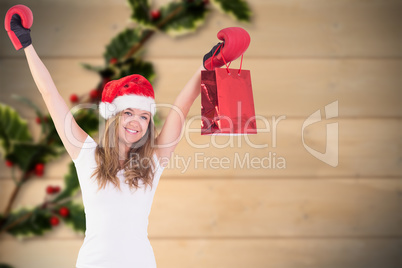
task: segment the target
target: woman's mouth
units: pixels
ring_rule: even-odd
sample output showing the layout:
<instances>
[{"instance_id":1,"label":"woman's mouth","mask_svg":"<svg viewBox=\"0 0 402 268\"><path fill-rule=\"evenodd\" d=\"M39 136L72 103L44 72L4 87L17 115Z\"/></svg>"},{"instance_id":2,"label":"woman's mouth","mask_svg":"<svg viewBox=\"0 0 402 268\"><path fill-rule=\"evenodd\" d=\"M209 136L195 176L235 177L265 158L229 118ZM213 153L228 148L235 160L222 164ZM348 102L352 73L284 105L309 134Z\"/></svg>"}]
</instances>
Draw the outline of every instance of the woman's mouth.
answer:
<instances>
[{"instance_id":1,"label":"woman's mouth","mask_svg":"<svg viewBox=\"0 0 402 268\"><path fill-rule=\"evenodd\" d=\"M127 128L125 128L126 132L128 132L128 133L133 135L138 133L138 131L129 129Z\"/></svg>"}]
</instances>

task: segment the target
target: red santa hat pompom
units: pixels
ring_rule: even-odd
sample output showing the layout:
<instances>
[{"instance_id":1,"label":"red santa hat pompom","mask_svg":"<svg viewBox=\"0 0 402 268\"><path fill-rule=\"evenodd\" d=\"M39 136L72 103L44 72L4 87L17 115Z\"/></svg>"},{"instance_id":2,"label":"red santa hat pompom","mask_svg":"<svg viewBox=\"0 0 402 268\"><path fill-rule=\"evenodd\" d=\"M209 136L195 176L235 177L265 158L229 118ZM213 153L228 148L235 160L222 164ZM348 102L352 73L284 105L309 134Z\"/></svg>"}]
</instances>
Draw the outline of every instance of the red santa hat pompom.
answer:
<instances>
[{"instance_id":1,"label":"red santa hat pompom","mask_svg":"<svg viewBox=\"0 0 402 268\"><path fill-rule=\"evenodd\" d=\"M142 110L149 111L153 117L155 113L155 100L153 87L147 79L141 75L133 74L120 79L111 81L106 84L103 91L101 102L99 105L99 112L103 118L107 119L128 108L134 108Z\"/></svg>"}]
</instances>

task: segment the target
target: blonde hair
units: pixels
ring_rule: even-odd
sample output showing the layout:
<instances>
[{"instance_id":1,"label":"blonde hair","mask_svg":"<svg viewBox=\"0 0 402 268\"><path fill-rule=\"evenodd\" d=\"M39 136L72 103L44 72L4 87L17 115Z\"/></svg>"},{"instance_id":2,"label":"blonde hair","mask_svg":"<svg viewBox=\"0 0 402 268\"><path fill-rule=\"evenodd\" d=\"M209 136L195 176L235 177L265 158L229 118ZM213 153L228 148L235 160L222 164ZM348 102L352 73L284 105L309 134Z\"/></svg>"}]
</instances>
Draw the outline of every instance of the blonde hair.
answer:
<instances>
[{"instance_id":1,"label":"blonde hair","mask_svg":"<svg viewBox=\"0 0 402 268\"><path fill-rule=\"evenodd\" d=\"M105 188L108 183L111 183L120 190L120 181L116 173L121 169L119 153L119 137L120 117L124 111L123 111L108 119L105 124L105 128L103 136L100 137L99 143L95 151L95 158L97 165L97 167L91 177L95 177L98 183L99 189ZM153 158L154 149L152 145L154 144L156 130L151 118L146 134L141 139L133 144L125 157L124 166L124 172L125 182L129 185L130 189L135 189L139 188L139 181L142 180L145 185L145 190L148 185L152 188L152 184L154 175L155 165Z\"/></svg>"}]
</instances>

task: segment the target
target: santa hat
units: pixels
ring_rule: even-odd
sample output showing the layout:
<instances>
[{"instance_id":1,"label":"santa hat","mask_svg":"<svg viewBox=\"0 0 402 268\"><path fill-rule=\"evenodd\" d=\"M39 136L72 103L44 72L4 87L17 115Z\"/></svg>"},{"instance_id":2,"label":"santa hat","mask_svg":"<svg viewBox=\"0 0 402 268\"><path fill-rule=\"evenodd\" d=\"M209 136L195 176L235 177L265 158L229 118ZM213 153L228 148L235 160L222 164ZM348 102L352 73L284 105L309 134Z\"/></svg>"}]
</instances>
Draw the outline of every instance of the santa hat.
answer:
<instances>
[{"instance_id":1,"label":"santa hat","mask_svg":"<svg viewBox=\"0 0 402 268\"><path fill-rule=\"evenodd\" d=\"M133 74L120 79L111 81L106 84L103 91L101 102L99 105L99 112L103 118L107 119L128 108L134 108L151 112L152 118L155 113L155 100L153 87L147 79L142 76L137 74Z\"/></svg>"}]
</instances>

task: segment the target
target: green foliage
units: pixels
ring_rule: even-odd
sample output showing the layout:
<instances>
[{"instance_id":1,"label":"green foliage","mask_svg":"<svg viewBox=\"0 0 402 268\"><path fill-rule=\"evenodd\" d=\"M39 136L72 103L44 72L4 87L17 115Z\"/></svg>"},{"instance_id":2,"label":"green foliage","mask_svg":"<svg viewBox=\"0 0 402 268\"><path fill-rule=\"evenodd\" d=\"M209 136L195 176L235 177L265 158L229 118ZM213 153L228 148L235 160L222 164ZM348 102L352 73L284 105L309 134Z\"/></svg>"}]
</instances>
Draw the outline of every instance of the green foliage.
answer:
<instances>
[{"instance_id":1,"label":"green foliage","mask_svg":"<svg viewBox=\"0 0 402 268\"><path fill-rule=\"evenodd\" d=\"M151 20L150 13L150 6L148 1L146 0L128 0L128 2L132 10L132 14L131 17L132 19L140 24L145 25L150 25Z\"/></svg>"},{"instance_id":2,"label":"green foliage","mask_svg":"<svg viewBox=\"0 0 402 268\"><path fill-rule=\"evenodd\" d=\"M132 14L131 18L140 25L147 28L158 29L170 35L182 35L196 30L205 20L206 14L209 12L203 0L198 0L175 2L169 3L159 8L160 18L156 19L153 19L150 14L151 10L147 0L129 0L130 7L132 8Z\"/></svg>"},{"instance_id":3,"label":"green foliage","mask_svg":"<svg viewBox=\"0 0 402 268\"><path fill-rule=\"evenodd\" d=\"M246 1L242 0L212 0L212 3L218 7L221 11L225 13L235 17L237 20L242 21L248 22L250 21L251 11Z\"/></svg>"},{"instance_id":4,"label":"green foliage","mask_svg":"<svg viewBox=\"0 0 402 268\"><path fill-rule=\"evenodd\" d=\"M133 29L126 29L111 40L110 44L106 46L106 51L104 55L107 65L113 58L118 60L123 58L130 50L133 46L137 44L146 36L151 33L148 29L143 31L139 28Z\"/></svg>"},{"instance_id":5,"label":"green foliage","mask_svg":"<svg viewBox=\"0 0 402 268\"><path fill-rule=\"evenodd\" d=\"M27 122L26 120L22 119L14 109L7 105L0 103L0 151L4 157L13 151L14 144L17 142L28 142L33 140L29 132Z\"/></svg>"},{"instance_id":6,"label":"green foliage","mask_svg":"<svg viewBox=\"0 0 402 268\"><path fill-rule=\"evenodd\" d=\"M86 69L90 71L98 73L102 79L113 77L115 73L115 70L112 69L112 66L103 67L101 66L95 66L85 63L81 63L81 66ZM101 86L102 85L102 81L98 84Z\"/></svg>"},{"instance_id":7,"label":"green foliage","mask_svg":"<svg viewBox=\"0 0 402 268\"><path fill-rule=\"evenodd\" d=\"M135 74L139 74L143 76L149 80L151 83L155 75L155 72L152 64L148 62L145 62L140 59L134 58L130 58L122 63L118 64L118 68L115 75L112 79L118 79L128 75Z\"/></svg>"},{"instance_id":8,"label":"green foliage","mask_svg":"<svg viewBox=\"0 0 402 268\"><path fill-rule=\"evenodd\" d=\"M41 134L44 135L39 143L44 144L55 146L53 149L57 153L56 156L61 154L65 152L64 146L57 132L53 121L50 115L44 116L38 107L31 101L25 97L16 95L12 95L13 98L25 104L29 107L34 110L38 118L40 118L41 130Z\"/></svg>"},{"instance_id":9,"label":"green foliage","mask_svg":"<svg viewBox=\"0 0 402 268\"><path fill-rule=\"evenodd\" d=\"M60 152L59 152L53 147L48 145L29 143L14 143L14 150L8 154L7 158L15 164L20 167L20 169L26 172L33 169L37 163L46 163L55 158L59 156Z\"/></svg>"},{"instance_id":10,"label":"green foliage","mask_svg":"<svg viewBox=\"0 0 402 268\"><path fill-rule=\"evenodd\" d=\"M81 66L86 69L90 71L97 72L99 73L100 72L105 70L105 67L98 66L94 66L86 63L81 63Z\"/></svg>"},{"instance_id":11,"label":"green foliage","mask_svg":"<svg viewBox=\"0 0 402 268\"><path fill-rule=\"evenodd\" d=\"M87 134L92 135L98 132L99 123L99 119L97 109L97 105L93 104L91 108L79 110L75 115L74 113L74 117L77 123Z\"/></svg>"},{"instance_id":12,"label":"green foliage","mask_svg":"<svg viewBox=\"0 0 402 268\"><path fill-rule=\"evenodd\" d=\"M32 102L25 98L13 95L13 97L19 100L35 110L37 115L41 118L42 132L47 135L44 139L45 142L34 143L31 136L28 128L27 121L20 118L17 112L7 105L0 104L0 141L5 157L19 167L22 171L26 172L32 170L37 163L45 163L57 157L65 151L63 145L51 119L50 116L44 117L37 107Z\"/></svg>"},{"instance_id":13,"label":"green foliage","mask_svg":"<svg viewBox=\"0 0 402 268\"><path fill-rule=\"evenodd\" d=\"M64 199L75 195L79 190L79 182L75 166L73 162L72 161L69 165L69 173L65 175L64 179L64 183L65 187L61 193L55 197L54 202L58 202Z\"/></svg>"},{"instance_id":14,"label":"green foliage","mask_svg":"<svg viewBox=\"0 0 402 268\"><path fill-rule=\"evenodd\" d=\"M113 80L119 79L125 76L133 74L140 74L151 81L155 75L154 69L151 63L143 61L139 56L134 55L126 59L124 58L136 43L137 44L151 32L150 30L131 29L127 29L116 36L106 48L104 55L106 67L97 67L87 64L82 64L82 66L88 70L97 72L102 78L107 78ZM117 63L110 64L111 59L116 59Z\"/></svg>"},{"instance_id":15,"label":"green foliage","mask_svg":"<svg viewBox=\"0 0 402 268\"><path fill-rule=\"evenodd\" d=\"M71 202L67 202L69 203L63 204L63 206L68 208L70 212L68 216L65 218L63 218L64 222L68 225L74 230L77 231L82 232L84 233L86 229L86 225L85 214L83 205L77 203Z\"/></svg>"},{"instance_id":16,"label":"green foliage","mask_svg":"<svg viewBox=\"0 0 402 268\"><path fill-rule=\"evenodd\" d=\"M40 208L29 209L23 208L18 211L14 211L8 216L5 228L9 226L14 225L6 231L10 234L19 237L27 237L35 235L43 235L47 231L51 230L51 225L49 219L52 215L50 211Z\"/></svg>"},{"instance_id":17,"label":"green foliage","mask_svg":"<svg viewBox=\"0 0 402 268\"><path fill-rule=\"evenodd\" d=\"M32 101L25 97L17 95L12 95L11 97L22 103L26 105L35 111L36 115L40 118L45 118L40 110ZM42 132L46 132L47 131L46 126L46 124L42 124Z\"/></svg>"},{"instance_id":18,"label":"green foliage","mask_svg":"<svg viewBox=\"0 0 402 268\"><path fill-rule=\"evenodd\" d=\"M65 152L65 149L63 144L58 134L53 121L50 115L46 115L48 116L44 116L45 120L41 120L42 129L46 129L44 130L46 131L41 133L45 136L41 142L40 140L40 142L48 145L53 147L53 148L58 154L59 155Z\"/></svg>"},{"instance_id":19,"label":"green foliage","mask_svg":"<svg viewBox=\"0 0 402 268\"><path fill-rule=\"evenodd\" d=\"M162 120L160 116L160 113L158 112L156 112L153 118L154 124L157 128L158 127L162 124Z\"/></svg>"},{"instance_id":20,"label":"green foliage","mask_svg":"<svg viewBox=\"0 0 402 268\"><path fill-rule=\"evenodd\" d=\"M128 75L135 74L139 74L145 77L151 82L155 76L155 72L152 64L144 61L139 58L132 57L128 59L121 62L116 63L113 68L109 67L105 68L97 67L92 66L88 64L82 64L83 67L89 70L93 71L98 72L101 77L106 77L112 80L116 80ZM86 121L81 122L78 117L77 123L81 126L91 124L91 130L96 123L95 120L94 115L89 114L89 117L84 118ZM86 120L91 119L91 122Z\"/></svg>"},{"instance_id":21,"label":"green foliage","mask_svg":"<svg viewBox=\"0 0 402 268\"><path fill-rule=\"evenodd\" d=\"M14 211L8 216L4 226L8 233L17 237L30 237L35 235L40 236L51 230L52 226L50 222L50 217L57 217L75 230L81 232L85 232L85 213L82 204L75 203L71 201L61 203L56 206L51 204L47 206L42 205L32 209L28 209L24 208L17 211ZM61 207L66 207L69 211L69 215L65 217L61 217L58 212Z\"/></svg>"},{"instance_id":22,"label":"green foliage","mask_svg":"<svg viewBox=\"0 0 402 268\"><path fill-rule=\"evenodd\" d=\"M74 164L71 161L69 168L69 172L65 177L65 189L52 200L48 200L43 204L31 209L23 208L17 211L13 211L7 218L0 217L0 221L6 220L2 225L2 229L7 229L7 232L14 236L23 237L27 237L35 235L42 235L51 229L50 219L52 216L56 216L76 231L85 232L85 212L82 204L75 203L69 199L79 191L79 183L78 178ZM62 207L66 207L69 211L69 215L66 217L61 217L58 210Z\"/></svg>"},{"instance_id":23,"label":"green foliage","mask_svg":"<svg viewBox=\"0 0 402 268\"><path fill-rule=\"evenodd\" d=\"M162 18L167 17L171 14L177 14L170 19L170 20L160 27L160 31L161 30L171 35L178 35L185 34L189 32L194 31L204 22L206 15L208 11L202 1L199 0L188 3L173 2L160 9L161 14Z\"/></svg>"}]
</instances>

